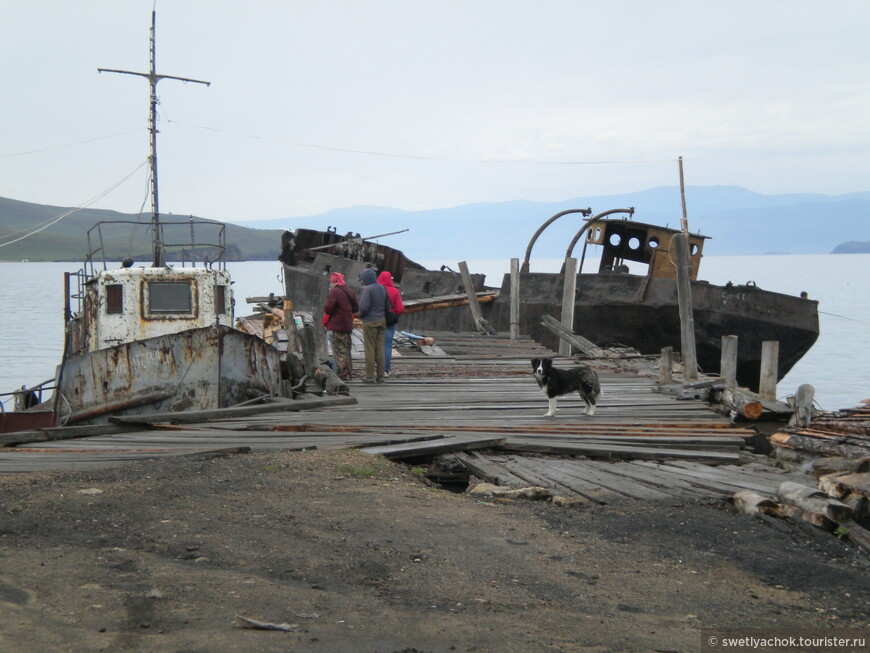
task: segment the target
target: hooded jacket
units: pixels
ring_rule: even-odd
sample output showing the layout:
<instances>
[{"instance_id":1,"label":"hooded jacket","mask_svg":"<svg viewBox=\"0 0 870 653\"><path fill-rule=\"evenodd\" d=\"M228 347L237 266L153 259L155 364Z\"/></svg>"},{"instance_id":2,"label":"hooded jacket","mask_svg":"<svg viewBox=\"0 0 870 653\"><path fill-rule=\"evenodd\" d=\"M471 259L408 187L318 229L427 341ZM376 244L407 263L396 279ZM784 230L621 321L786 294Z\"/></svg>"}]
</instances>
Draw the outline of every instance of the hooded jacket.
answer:
<instances>
[{"instance_id":1,"label":"hooded jacket","mask_svg":"<svg viewBox=\"0 0 870 653\"><path fill-rule=\"evenodd\" d=\"M383 285L386 289L391 306L391 310L399 316L405 311L400 292L395 286L390 272L385 270L380 273L377 280L379 284Z\"/></svg>"},{"instance_id":2,"label":"hooded jacket","mask_svg":"<svg viewBox=\"0 0 870 653\"><path fill-rule=\"evenodd\" d=\"M360 273L359 277L364 285L359 301L359 307L358 316L364 323L385 319L385 307L387 299L387 295L386 288L376 282L376 274L374 270L370 268L366 268Z\"/></svg>"},{"instance_id":3,"label":"hooded jacket","mask_svg":"<svg viewBox=\"0 0 870 653\"><path fill-rule=\"evenodd\" d=\"M330 291L324 306L324 313L328 316L324 326L330 331L347 333L353 331L353 315L359 308L357 297L353 291L344 283L333 287Z\"/></svg>"}]
</instances>

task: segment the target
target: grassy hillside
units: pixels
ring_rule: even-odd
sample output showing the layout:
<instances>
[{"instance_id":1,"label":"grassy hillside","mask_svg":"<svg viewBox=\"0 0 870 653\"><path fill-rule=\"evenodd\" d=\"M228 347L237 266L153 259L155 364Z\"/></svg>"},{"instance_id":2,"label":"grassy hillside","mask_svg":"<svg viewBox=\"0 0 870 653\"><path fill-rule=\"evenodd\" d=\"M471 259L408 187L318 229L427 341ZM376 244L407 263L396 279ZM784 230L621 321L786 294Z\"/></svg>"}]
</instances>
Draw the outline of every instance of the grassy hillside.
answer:
<instances>
[{"instance_id":1,"label":"grassy hillside","mask_svg":"<svg viewBox=\"0 0 870 653\"><path fill-rule=\"evenodd\" d=\"M143 225L135 228L132 240L129 226L107 226L102 232L107 259L119 260L127 255L141 261L149 258L151 250L150 216L129 215L113 211L89 209L74 212L69 208L40 205L0 197L0 261L81 261L88 250L88 231L99 221L118 221L139 222ZM226 240L228 247L239 260L275 260L280 252L280 229L253 229L236 225L226 224ZM186 240L187 226L177 227L175 232L167 225L167 239ZM161 215L161 220L168 222L183 222L184 216ZM17 242L10 242L43 227L47 228ZM91 231L91 244L98 243L98 231ZM68 213L70 214L50 226L45 226Z\"/></svg>"}]
</instances>

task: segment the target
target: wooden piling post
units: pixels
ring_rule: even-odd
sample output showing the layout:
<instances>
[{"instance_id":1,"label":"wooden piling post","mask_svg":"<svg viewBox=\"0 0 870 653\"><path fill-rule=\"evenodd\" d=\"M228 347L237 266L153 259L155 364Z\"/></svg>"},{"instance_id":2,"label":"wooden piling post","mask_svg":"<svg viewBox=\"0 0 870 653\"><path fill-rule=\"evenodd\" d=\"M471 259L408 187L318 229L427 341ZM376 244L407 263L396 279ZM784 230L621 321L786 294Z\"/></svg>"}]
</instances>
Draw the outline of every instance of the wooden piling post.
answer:
<instances>
[{"instance_id":1,"label":"wooden piling post","mask_svg":"<svg viewBox=\"0 0 870 653\"><path fill-rule=\"evenodd\" d=\"M733 335L722 336L721 353L720 374L726 386L731 389L737 386L736 378L737 366L738 342L738 337Z\"/></svg>"},{"instance_id":2,"label":"wooden piling post","mask_svg":"<svg viewBox=\"0 0 870 653\"><path fill-rule=\"evenodd\" d=\"M687 381L694 381L698 379L694 326L691 293L688 235L681 233L673 236L672 241L676 249L678 302L681 327L681 352L684 370L684 376Z\"/></svg>"},{"instance_id":3,"label":"wooden piling post","mask_svg":"<svg viewBox=\"0 0 870 653\"><path fill-rule=\"evenodd\" d=\"M778 373L778 359L779 341L764 341L762 344L760 378L759 383L759 394L763 400L776 400L776 389Z\"/></svg>"},{"instance_id":4,"label":"wooden piling post","mask_svg":"<svg viewBox=\"0 0 870 653\"><path fill-rule=\"evenodd\" d=\"M475 330L481 330L482 320L482 315L477 297L468 267L466 261L462 261L458 263L464 288L468 299Z\"/></svg>"},{"instance_id":5,"label":"wooden piling post","mask_svg":"<svg viewBox=\"0 0 870 653\"><path fill-rule=\"evenodd\" d=\"M512 258L510 265L510 285L511 289L510 302L510 330L509 335L511 340L518 340L520 336L520 283L519 262L519 258Z\"/></svg>"},{"instance_id":6,"label":"wooden piling post","mask_svg":"<svg viewBox=\"0 0 870 653\"><path fill-rule=\"evenodd\" d=\"M563 289L561 319L561 325L573 333L574 328L574 318L576 287L576 278L577 258L566 257L564 266L563 281ZM559 341L559 355L571 355L571 345L564 339Z\"/></svg>"},{"instance_id":7,"label":"wooden piling post","mask_svg":"<svg viewBox=\"0 0 870 653\"><path fill-rule=\"evenodd\" d=\"M801 428L806 428L810 425L815 391L813 386L808 384L803 384L798 387L795 395L794 412L789 422L789 426L795 426Z\"/></svg>"},{"instance_id":8,"label":"wooden piling post","mask_svg":"<svg viewBox=\"0 0 870 653\"><path fill-rule=\"evenodd\" d=\"M659 385L669 385L673 383L673 377L672 373L673 367L673 347L668 346L661 349L661 357L659 361L659 368L658 381Z\"/></svg>"}]
</instances>

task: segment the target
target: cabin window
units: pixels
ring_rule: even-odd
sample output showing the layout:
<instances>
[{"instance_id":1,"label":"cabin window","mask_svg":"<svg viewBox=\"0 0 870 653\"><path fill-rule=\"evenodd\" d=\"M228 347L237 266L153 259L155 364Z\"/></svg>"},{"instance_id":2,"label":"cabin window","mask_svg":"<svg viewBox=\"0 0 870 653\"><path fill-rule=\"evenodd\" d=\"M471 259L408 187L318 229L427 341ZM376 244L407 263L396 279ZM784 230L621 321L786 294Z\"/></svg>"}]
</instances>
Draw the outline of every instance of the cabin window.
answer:
<instances>
[{"instance_id":1,"label":"cabin window","mask_svg":"<svg viewBox=\"0 0 870 653\"><path fill-rule=\"evenodd\" d=\"M215 309L217 314L223 314L227 312L227 295L226 293L227 287L223 285L219 285L215 287Z\"/></svg>"},{"instance_id":2,"label":"cabin window","mask_svg":"<svg viewBox=\"0 0 870 653\"><path fill-rule=\"evenodd\" d=\"M123 286L120 284L108 284L105 286L106 294L106 314L123 314Z\"/></svg>"},{"instance_id":3,"label":"cabin window","mask_svg":"<svg viewBox=\"0 0 870 653\"><path fill-rule=\"evenodd\" d=\"M192 309L191 286L190 282L149 282L149 312L154 313L177 313L190 314Z\"/></svg>"}]
</instances>

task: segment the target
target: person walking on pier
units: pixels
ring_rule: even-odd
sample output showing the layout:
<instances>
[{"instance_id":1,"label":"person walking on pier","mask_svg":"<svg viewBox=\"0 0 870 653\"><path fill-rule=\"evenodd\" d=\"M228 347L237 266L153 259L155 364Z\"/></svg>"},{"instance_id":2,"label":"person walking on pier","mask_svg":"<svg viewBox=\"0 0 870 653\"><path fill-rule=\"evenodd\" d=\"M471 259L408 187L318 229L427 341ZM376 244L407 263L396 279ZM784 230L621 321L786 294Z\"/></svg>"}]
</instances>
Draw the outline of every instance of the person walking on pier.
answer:
<instances>
[{"instance_id":1,"label":"person walking on pier","mask_svg":"<svg viewBox=\"0 0 870 653\"><path fill-rule=\"evenodd\" d=\"M367 268L360 273L359 278L364 286L360 299L358 316L363 323L363 335L366 370L365 383L384 382L385 370L384 342L386 327L387 290L384 286L378 283L375 271L371 268Z\"/></svg>"},{"instance_id":2,"label":"person walking on pier","mask_svg":"<svg viewBox=\"0 0 870 653\"><path fill-rule=\"evenodd\" d=\"M324 326L331 335L332 349L338 376L345 381L350 381L353 373L351 350L351 339L354 315L359 309L359 305L355 292L346 285L344 276L340 273L335 272L330 275L330 290L324 306Z\"/></svg>"},{"instance_id":3,"label":"person walking on pier","mask_svg":"<svg viewBox=\"0 0 870 653\"><path fill-rule=\"evenodd\" d=\"M385 270L381 272L378 278L378 282L386 288L387 293L394 318L392 320L390 313L386 313L386 323L384 347L385 355L385 376L390 376L392 351L393 347L393 340L399 318L405 311L400 292L395 286L391 273Z\"/></svg>"}]
</instances>

